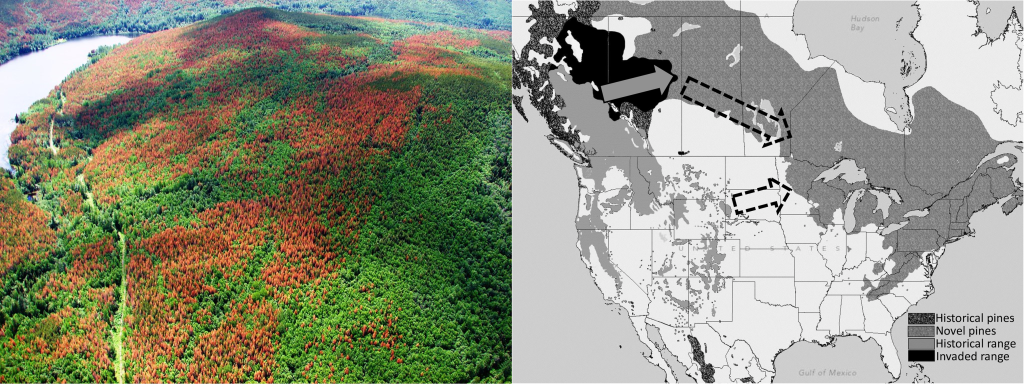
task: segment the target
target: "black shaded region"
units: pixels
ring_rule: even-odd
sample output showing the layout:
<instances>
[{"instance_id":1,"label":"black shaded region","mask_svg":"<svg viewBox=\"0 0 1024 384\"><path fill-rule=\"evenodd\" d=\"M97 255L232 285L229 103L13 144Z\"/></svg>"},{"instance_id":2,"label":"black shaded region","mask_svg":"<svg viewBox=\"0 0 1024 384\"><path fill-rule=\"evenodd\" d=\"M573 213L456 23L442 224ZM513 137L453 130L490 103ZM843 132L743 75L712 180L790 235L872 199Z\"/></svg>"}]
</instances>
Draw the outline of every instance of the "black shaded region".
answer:
<instances>
[{"instance_id":1,"label":"black shaded region","mask_svg":"<svg viewBox=\"0 0 1024 384\"><path fill-rule=\"evenodd\" d=\"M626 60L621 59L626 45L624 36L618 32L601 30L589 25L584 24L575 19L568 19L556 39L561 48L554 55L554 61L563 61L572 69L572 80L577 84L592 82L599 88L593 92L596 99L603 100L603 95L599 89L604 85L653 73L656 66L667 72L672 74L672 63L668 60L661 60L633 57ZM665 92L655 89L610 101L619 110L623 103L630 103L642 111L651 111L662 101L667 98L667 86ZM566 40L570 33L579 44L582 51L580 61L574 56L572 47ZM669 84L678 80L679 76L673 73ZM611 115L616 121L621 114L612 111Z\"/></svg>"},{"instance_id":2,"label":"black shaded region","mask_svg":"<svg viewBox=\"0 0 1024 384\"><path fill-rule=\"evenodd\" d=\"M908 361L925 362L935 362L935 350L909 350L908 353Z\"/></svg>"}]
</instances>

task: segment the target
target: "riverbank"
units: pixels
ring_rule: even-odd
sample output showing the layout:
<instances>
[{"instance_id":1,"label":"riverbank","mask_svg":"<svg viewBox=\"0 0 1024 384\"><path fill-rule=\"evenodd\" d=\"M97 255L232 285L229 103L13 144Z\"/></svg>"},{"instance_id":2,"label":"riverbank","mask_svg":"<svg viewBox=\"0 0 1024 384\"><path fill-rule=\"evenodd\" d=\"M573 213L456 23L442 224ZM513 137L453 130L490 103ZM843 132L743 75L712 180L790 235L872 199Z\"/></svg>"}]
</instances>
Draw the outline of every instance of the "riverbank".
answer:
<instances>
[{"instance_id":1,"label":"riverbank","mask_svg":"<svg viewBox=\"0 0 1024 384\"><path fill-rule=\"evenodd\" d=\"M88 53L102 46L120 44L130 41L133 37L124 35L109 35L88 37L67 41L44 50L22 55L0 66L0 168L10 171L12 169L9 161L8 150L11 143L10 137L17 125L14 120L15 115L26 111L36 101L43 98L71 72L89 60Z\"/></svg>"},{"instance_id":2,"label":"riverbank","mask_svg":"<svg viewBox=\"0 0 1024 384\"><path fill-rule=\"evenodd\" d=\"M77 34L59 34L40 41L35 41L30 45L17 46L10 42L0 42L0 66L18 58L34 53L41 52L64 43L83 39L112 36L122 36L132 38L140 36L144 34L158 31L163 29L157 29L153 31L128 31L124 32L120 31L109 32L102 30Z\"/></svg>"}]
</instances>

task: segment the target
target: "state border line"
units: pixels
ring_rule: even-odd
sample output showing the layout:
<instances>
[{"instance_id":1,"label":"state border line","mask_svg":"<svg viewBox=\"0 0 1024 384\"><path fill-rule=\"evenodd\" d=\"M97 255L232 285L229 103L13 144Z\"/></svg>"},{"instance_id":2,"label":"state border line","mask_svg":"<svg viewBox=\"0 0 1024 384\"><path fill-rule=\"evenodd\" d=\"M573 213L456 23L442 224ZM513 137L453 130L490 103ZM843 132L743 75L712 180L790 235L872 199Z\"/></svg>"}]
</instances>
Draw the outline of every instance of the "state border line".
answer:
<instances>
[{"instance_id":1,"label":"state border line","mask_svg":"<svg viewBox=\"0 0 1024 384\"><path fill-rule=\"evenodd\" d=\"M783 142L784 140L792 138L790 127L782 109L780 109L778 116L769 113L727 93L717 88L696 79L688 75L686 79L683 83L681 94L684 100L700 107L702 107L719 116L727 119L731 122L755 133L759 135L763 135L766 140L762 147L763 148ZM685 94L687 88L689 83L693 83L709 90L739 104L741 107L746 108L771 120L777 122L781 122L786 131L785 135L780 135L776 140L771 140L772 136L757 127L748 124L728 115Z\"/></svg>"}]
</instances>

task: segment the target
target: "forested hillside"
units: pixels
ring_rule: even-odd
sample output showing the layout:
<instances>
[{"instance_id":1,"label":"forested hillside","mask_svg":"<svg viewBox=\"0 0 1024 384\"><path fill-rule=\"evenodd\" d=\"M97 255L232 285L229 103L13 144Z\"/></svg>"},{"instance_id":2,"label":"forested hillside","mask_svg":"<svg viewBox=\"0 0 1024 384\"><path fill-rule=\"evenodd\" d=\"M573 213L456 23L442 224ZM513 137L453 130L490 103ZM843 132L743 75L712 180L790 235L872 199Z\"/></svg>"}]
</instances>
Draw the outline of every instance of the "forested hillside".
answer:
<instances>
[{"instance_id":1,"label":"forested hillside","mask_svg":"<svg viewBox=\"0 0 1024 384\"><path fill-rule=\"evenodd\" d=\"M510 0L462 0L458 1L440 0L2 0L0 4L0 64L18 55L48 47L60 41L89 35L149 33L185 25L251 7L269 7L289 11L322 14L377 17L393 19L435 22L462 27L511 30Z\"/></svg>"},{"instance_id":2,"label":"forested hillside","mask_svg":"<svg viewBox=\"0 0 1024 384\"><path fill-rule=\"evenodd\" d=\"M246 10L184 27L141 36L122 46L103 50L20 117L9 155L17 177L0 179L0 382L241 382L507 381L511 379L511 206L510 33L360 17L320 16L261 8Z\"/></svg>"}]
</instances>

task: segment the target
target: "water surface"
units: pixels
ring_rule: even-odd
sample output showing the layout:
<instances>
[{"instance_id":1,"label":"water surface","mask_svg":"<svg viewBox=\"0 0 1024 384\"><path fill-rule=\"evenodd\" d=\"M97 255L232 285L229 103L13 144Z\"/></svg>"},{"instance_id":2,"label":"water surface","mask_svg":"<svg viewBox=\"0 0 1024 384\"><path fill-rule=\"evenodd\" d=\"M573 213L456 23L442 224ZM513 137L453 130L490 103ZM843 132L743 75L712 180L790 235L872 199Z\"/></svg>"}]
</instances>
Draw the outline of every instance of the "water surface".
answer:
<instances>
[{"instance_id":1,"label":"water surface","mask_svg":"<svg viewBox=\"0 0 1024 384\"><path fill-rule=\"evenodd\" d=\"M67 76L70 72L88 61L88 53L101 46L125 43L132 38L127 36L97 36L76 39L62 43L44 50L20 56L0 66L0 168L11 170L8 154L11 135L16 127L13 116L28 110L32 103L44 97Z\"/></svg>"}]
</instances>

